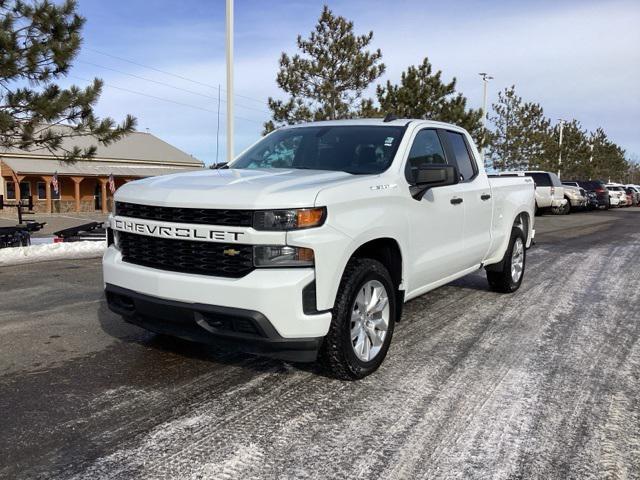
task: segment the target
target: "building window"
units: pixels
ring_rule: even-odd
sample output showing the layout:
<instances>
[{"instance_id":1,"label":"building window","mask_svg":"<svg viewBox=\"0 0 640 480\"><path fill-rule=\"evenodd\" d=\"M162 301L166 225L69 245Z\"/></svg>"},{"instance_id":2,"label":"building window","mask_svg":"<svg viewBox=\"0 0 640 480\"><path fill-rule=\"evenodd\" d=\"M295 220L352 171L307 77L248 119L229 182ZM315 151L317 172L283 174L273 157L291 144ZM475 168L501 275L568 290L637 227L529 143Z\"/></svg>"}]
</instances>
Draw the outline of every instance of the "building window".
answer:
<instances>
[{"instance_id":1,"label":"building window","mask_svg":"<svg viewBox=\"0 0 640 480\"><path fill-rule=\"evenodd\" d=\"M37 189L38 199L41 200L45 200L46 198L46 186L45 182L37 182Z\"/></svg>"},{"instance_id":2,"label":"building window","mask_svg":"<svg viewBox=\"0 0 640 480\"><path fill-rule=\"evenodd\" d=\"M6 193L7 199L16 200L15 183L12 181L6 181L5 186L6 184Z\"/></svg>"},{"instance_id":3,"label":"building window","mask_svg":"<svg viewBox=\"0 0 640 480\"><path fill-rule=\"evenodd\" d=\"M29 199L31 195L31 186L30 182L20 182L20 193L21 199Z\"/></svg>"},{"instance_id":4,"label":"building window","mask_svg":"<svg viewBox=\"0 0 640 480\"><path fill-rule=\"evenodd\" d=\"M40 200L46 200L46 183L44 182L37 182L37 186L38 198ZM58 189L58 193L56 193L52 186L51 189L51 197L54 201L60 198L60 193L61 185L59 180Z\"/></svg>"}]
</instances>

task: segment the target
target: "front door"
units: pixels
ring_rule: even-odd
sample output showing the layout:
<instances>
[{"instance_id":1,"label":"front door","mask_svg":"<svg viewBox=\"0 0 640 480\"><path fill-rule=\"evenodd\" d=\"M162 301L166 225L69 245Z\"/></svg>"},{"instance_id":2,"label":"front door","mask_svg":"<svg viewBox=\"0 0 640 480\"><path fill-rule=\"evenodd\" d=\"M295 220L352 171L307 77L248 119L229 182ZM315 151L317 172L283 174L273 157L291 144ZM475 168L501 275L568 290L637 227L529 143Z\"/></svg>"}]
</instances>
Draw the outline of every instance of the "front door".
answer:
<instances>
[{"instance_id":1,"label":"front door","mask_svg":"<svg viewBox=\"0 0 640 480\"><path fill-rule=\"evenodd\" d=\"M464 268L460 253L463 247L464 205L457 185L430 188L419 201L407 194L407 212L410 226L409 279L408 293L415 291L463 270ZM413 184L413 172L423 164L444 165L448 163L438 132L434 129L423 129L416 133L408 156L406 172L408 182Z\"/></svg>"}]
</instances>

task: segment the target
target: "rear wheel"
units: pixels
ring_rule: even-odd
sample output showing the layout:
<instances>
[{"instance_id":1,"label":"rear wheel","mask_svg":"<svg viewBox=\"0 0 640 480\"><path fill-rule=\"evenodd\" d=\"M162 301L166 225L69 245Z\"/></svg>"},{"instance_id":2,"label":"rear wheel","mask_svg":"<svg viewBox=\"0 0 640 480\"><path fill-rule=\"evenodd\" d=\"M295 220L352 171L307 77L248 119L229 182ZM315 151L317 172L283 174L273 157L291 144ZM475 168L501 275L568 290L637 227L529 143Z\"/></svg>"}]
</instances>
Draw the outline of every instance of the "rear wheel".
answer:
<instances>
[{"instance_id":1,"label":"rear wheel","mask_svg":"<svg viewBox=\"0 0 640 480\"><path fill-rule=\"evenodd\" d=\"M350 261L345 270L334 305L332 322L328 333L324 340L319 353L320 364L333 376L340 379L349 380L361 379L377 370L385 358L391 341L396 319L395 290L389 272L379 261L365 258L355 258Z\"/></svg>"},{"instance_id":2,"label":"rear wheel","mask_svg":"<svg viewBox=\"0 0 640 480\"><path fill-rule=\"evenodd\" d=\"M509 245L500 264L488 266L486 271L489 284L492 290L503 293L511 293L517 291L521 284L524 274L526 263L526 240L524 234L521 229L513 226Z\"/></svg>"}]
</instances>

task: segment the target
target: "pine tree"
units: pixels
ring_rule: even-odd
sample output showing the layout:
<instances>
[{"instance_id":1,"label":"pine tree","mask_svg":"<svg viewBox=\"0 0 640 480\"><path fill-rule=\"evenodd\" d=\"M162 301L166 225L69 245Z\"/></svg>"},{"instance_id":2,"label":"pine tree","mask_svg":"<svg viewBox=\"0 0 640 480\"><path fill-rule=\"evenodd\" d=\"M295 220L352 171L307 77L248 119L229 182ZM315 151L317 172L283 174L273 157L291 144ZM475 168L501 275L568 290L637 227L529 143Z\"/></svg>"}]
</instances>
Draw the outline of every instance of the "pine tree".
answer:
<instances>
[{"instance_id":1,"label":"pine tree","mask_svg":"<svg viewBox=\"0 0 640 480\"><path fill-rule=\"evenodd\" d=\"M559 156L560 150L559 142L560 130L559 123L550 129L546 142L544 158L539 165L539 169L555 172L560 171L562 179L574 179L587 180L592 176L589 159L591 154L589 144L589 136L578 121L574 119L564 123L562 139L562 152L561 165Z\"/></svg>"},{"instance_id":2,"label":"pine tree","mask_svg":"<svg viewBox=\"0 0 640 480\"><path fill-rule=\"evenodd\" d=\"M547 154L546 150L550 141L550 121L545 117L542 107L538 104L530 102L523 102L522 98L516 94L514 85L498 93L498 102L492 105L494 114L488 117L494 128L489 135L489 144L488 151L493 167L498 170L522 170L543 168Z\"/></svg>"},{"instance_id":3,"label":"pine tree","mask_svg":"<svg viewBox=\"0 0 640 480\"><path fill-rule=\"evenodd\" d=\"M628 168L627 176L629 184L640 185L640 158L636 155L630 155L626 160Z\"/></svg>"},{"instance_id":4,"label":"pine tree","mask_svg":"<svg viewBox=\"0 0 640 480\"><path fill-rule=\"evenodd\" d=\"M598 128L590 137L589 143L593 145L593 149L590 153L589 172L589 177L594 179L619 181L627 174L631 166L630 162L625 157L625 151L620 147L610 140L605 132L602 128Z\"/></svg>"},{"instance_id":5,"label":"pine tree","mask_svg":"<svg viewBox=\"0 0 640 480\"><path fill-rule=\"evenodd\" d=\"M265 133L283 125L298 123L305 121L351 118L359 111L363 91L384 72L385 66L381 62L382 55L379 49L373 52L366 50L373 38L373 32L359 36L355 35L353 22L336 15L325 5L314 30L306 40L299 35L297 39L297 46L300 52L290 57L287 53L282 53L280 60L280 68L276 78L277 85L289 96L287 100L277 100L270 97L268 101L272 114L272 119L265 124Z\"/></svg>"},{"instance_id":6,"label":"pine tree","mask_svg":"<svg viewBox=\"0 0 640 480\"><path fill-rule=\"evenodd\" d=\"M467 109L467 99L460 93L456 91L456 78L446 84L442 79L442 71L434 72L431 64L426 57L419 66L410 66L401 74L400 84L394 85L391 81L387 81L385 85L378 85L376 91L377 103L375 107L373 99L363 102L360 116L369 117L383 116L388 113L392 113L399 117L428 119L452 123L461 126L470 132L477 144L481 146L483 139L482 110Z\"/></svg>"},{"instance_id":7,"label":"pine tree","mask_svg":"<svg viewBox=\"0 0 640 480\"><path fill-rule=\"evenodd\" d=\"M100 119L94 115L93 109L100 96L103 83L98 79L84 89L74 86L63 88L54 83L67 75L80 49L82 40L81 31L85 21L77 12L76 0L67 0L59 6L47 0L0 0L0 148L18 148L26 150L45 148L55 154L59 154L64 138L92 135L102 144L109 144L134 130L136 120L130 115L118 126L111 118ZM66 160L75 160L79 158L89 158L95 155L96 145L82 150L77 147L65 150L61 157Z\"/></svg>"}]
</instances>

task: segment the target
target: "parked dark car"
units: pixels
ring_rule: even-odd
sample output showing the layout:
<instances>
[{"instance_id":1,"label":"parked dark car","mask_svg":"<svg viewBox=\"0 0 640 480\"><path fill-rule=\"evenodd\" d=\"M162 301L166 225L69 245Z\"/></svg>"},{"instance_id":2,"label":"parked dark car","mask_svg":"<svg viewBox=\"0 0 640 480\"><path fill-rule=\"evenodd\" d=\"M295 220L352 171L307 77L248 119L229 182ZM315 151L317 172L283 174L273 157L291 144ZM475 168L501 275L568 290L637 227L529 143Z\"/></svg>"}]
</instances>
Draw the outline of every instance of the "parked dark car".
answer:
<instances>
[{"instance_id":1,"label":"parked dark car","mask_svg":"<svg viewBox=\"0 0 640 480\"><path fill-rule=\"evenodd\" d=\"M597 208L610 209L610 201L609 192L604 182L597 180L584 181L580 180L568 180L569 181L562 181L568 185L578 186L586 190L589 201L589 208Z\"/></svg>"}]
</instances>

